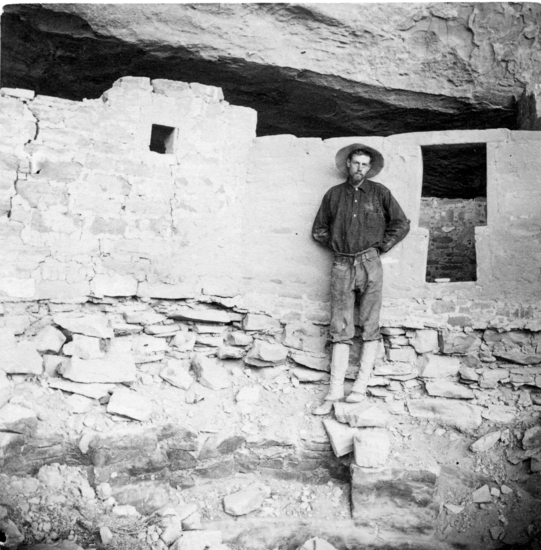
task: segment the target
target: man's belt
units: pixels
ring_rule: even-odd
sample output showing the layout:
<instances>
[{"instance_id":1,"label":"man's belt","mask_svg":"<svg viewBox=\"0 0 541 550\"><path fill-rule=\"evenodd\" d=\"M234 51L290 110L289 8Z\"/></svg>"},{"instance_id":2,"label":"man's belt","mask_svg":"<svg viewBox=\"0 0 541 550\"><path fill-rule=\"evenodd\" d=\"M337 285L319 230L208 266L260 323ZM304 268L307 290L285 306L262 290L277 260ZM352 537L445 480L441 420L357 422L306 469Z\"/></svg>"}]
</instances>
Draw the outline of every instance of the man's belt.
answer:
<instances>
[{"instance_id":1,"label":"man's belt","mask_svg":"<svg viewBox=\"0 0 541 550\"><path fill-rule=\"evenodd\" d=\"M357 261L365 261L373 259L379 257L379 250L373 247L369 248L356 254L347 254L335 252L335 258L342 259L346 259L353 263Z\"/></svg>"}]
</instances>

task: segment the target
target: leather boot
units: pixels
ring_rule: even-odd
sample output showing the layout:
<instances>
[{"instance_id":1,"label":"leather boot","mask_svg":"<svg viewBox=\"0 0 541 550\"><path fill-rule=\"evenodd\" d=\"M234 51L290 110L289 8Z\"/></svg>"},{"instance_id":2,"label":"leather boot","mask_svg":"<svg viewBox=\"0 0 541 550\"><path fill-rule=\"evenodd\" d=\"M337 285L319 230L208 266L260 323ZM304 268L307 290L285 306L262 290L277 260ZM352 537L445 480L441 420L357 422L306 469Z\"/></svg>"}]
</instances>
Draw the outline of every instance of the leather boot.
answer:
<instances>
[{"instance_id":1,"label":"leather boot","mask_svg":"<svg viewBox=\"0 0 541 550\"><path fill-rule=\"evenodd\" d=\"M344 385L345 375L349 365L349 345L340 343L333 344L331 368L329 391L325 397L323 403L311 412L315 415L325 415L330 413L334 402L344 399Z\"/></svg>"},{"instance_id":2,"label":"leather boot","mask_svg":"<svg viewBox=\"0 0 541 550\"><path fill-rule=\"evenodd\" d=\"M361 352L360 367L356 380L352 388L352 392L346 397L346 402L353 403L362 402L366 396L367 386L374 366L379 344L379 340L372 340L363 343L363 347Z\"/></svg>"}]
</instances>

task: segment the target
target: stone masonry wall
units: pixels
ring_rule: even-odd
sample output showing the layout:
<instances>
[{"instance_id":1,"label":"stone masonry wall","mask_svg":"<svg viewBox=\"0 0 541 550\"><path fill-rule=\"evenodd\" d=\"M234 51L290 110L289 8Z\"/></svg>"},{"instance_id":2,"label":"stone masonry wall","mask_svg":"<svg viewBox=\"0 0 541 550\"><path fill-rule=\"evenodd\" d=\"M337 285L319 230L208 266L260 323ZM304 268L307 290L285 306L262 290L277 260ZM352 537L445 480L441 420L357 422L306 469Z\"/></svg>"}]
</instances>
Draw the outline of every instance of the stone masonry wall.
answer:
<instances>
[{"instance_id":1,"label":"stone masonry wall","mask_svg":"<svg viewBox=\"0 0 541 550\"><path fill-rule=\"evenodd\" d=\"M475 227L486 225L486 199L478 198L474 200L454 199L442 199L425 197L421 200L420 226L430 230L427 264L427 281L432 282L437 278L448 278L452 281L475 281L477 273L477 263L475 249Z\"/></svg>"}]
</instances>

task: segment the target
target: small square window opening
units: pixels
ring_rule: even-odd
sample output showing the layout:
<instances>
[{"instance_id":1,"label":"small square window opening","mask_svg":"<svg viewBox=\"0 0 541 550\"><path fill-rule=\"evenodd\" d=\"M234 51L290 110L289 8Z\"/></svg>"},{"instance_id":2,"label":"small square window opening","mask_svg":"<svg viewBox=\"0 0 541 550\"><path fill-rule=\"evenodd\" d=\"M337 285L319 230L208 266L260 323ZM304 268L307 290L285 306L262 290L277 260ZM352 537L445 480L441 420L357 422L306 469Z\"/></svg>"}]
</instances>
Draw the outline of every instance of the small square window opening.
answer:
<instances>
[{"instance_id":1,"label":"small square window opening","mask_svg":"<svg viewBox=\"0 0 541 550\"><path fill-rule=\"evenodd\" d=\"M174 150L175 128L156 124L152 124L150 143L149 147L150 150L161 154L173 154Z\"/></svg>"}]
</instances>

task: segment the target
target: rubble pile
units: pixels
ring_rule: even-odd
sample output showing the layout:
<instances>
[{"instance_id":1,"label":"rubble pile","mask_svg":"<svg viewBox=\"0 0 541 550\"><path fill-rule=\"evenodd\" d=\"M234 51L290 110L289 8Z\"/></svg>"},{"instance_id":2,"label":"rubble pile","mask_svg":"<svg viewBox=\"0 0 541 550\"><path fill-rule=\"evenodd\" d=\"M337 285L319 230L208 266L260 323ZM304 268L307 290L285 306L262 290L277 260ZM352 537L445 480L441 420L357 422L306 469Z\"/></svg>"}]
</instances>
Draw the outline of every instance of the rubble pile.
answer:
<instances>
[{"instance_id":1,"label":"rubble pile","mask_svg":"<svg viewBox=\"0 0 541 550\"><path fill-rule=\"evenodd\" d=\"M321 420L309 414L323 397L329 369L325 331L314 325L287 324L268 315L243 311L211 301L95 299L84 304L5 304L0 338L4 352L0 368L0 448L4 491L0 497L4 532L9 532L12 541L52 543L61 540L87 543L93 537L105 546L118 543L118 535L135 538L144 548L188 548L187 532L229 517L325 517L350 518L359 526L378 526L380 536L400 532L421 537L448 536L472 536L463 519L487 510L490 541L515 541L524 538L524 529L517 529L506 515L513 506L536 503L541 459L539 334L522 330L513 332L383 328L384 339L365 403L336 403L332 415ZM352 350L349 380L355 378L360 344L356 341ZM234 479L242 481L202 497L206 483L215 488ZM536 532L534 521L523 508L517 526L531 519L530 534ZM106 518L135 523L135 528L109 524ZM506 522L492 521L492 508L499 508ZM308 484L293 498L292 483ZM61 513L80 509L69 522Z\"/></svg>"}]
</instances>

